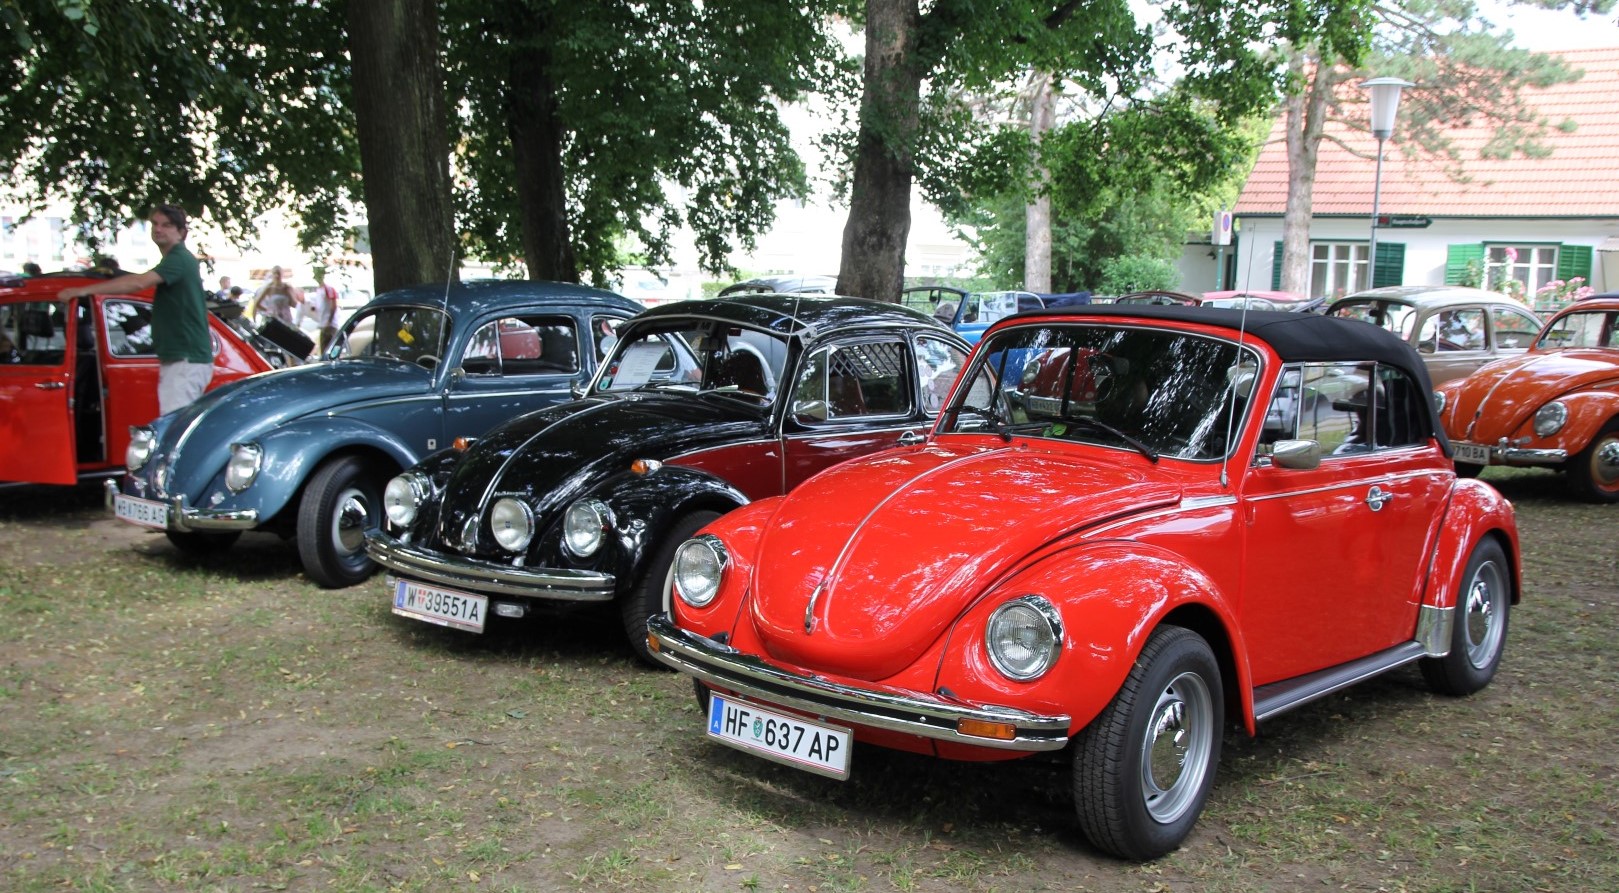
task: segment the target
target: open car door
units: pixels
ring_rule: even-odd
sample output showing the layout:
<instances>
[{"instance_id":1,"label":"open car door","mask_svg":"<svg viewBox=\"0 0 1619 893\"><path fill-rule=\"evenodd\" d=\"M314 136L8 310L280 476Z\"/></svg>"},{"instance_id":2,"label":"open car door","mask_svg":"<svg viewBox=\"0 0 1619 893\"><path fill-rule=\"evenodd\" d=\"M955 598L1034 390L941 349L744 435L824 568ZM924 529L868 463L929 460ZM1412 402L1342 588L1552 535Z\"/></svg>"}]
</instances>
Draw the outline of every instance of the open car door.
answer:
<instances>
[{"instance_id":1,"label":"open car door","mask_svg":"<svg viewBox=\"0 0 1619 893\"><path fill-rule=\"evenodd\" d=\"M73 419L69 401L73 392L74 352L69 309L49 300L0 303L0 481L70 485L77 482Z\"/></svg>"}]
</instances>

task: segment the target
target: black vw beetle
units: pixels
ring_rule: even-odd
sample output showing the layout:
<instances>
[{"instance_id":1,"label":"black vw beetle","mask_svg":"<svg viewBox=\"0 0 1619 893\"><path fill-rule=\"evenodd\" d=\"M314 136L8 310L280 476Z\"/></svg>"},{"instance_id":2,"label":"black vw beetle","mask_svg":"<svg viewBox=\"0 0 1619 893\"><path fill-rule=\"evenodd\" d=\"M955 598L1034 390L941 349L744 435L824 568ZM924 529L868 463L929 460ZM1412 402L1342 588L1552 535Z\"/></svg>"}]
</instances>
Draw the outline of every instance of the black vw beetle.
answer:
<instances>
[{"instance_id":1,"label":"black vw beetle","mask_svg":"<svg viewBox=\"0 0 1619 893\"><path fill-rule=\"evenodd\" d=\"M622 327L583 399L513 418L472 443L437 453L390 481L385 490L386 527L367 538L368 553L393 576L393 612L404 617L478 633L495 617L523 617L539 602L618 602L625 631L638 655L648 662L645 619L663 608L664 582L676 547L717 516L764 496L782 494L824 468L883 448L922 439L969 352L965 341L923 313L895 304L840 297L760 294L676 303L646 311Z\"/></svg>"}]
</instances>

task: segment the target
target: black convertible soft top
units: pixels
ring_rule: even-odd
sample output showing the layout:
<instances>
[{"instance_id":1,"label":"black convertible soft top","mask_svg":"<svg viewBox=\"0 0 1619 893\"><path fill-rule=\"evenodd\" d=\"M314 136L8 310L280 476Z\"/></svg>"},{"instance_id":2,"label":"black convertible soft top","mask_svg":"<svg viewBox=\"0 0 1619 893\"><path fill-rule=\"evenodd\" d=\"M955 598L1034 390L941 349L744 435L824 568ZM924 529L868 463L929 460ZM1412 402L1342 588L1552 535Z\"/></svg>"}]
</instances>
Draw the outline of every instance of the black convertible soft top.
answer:
<instances>
[{"instance_id":1,"label":"black convertible soft top","mask_svg":"<svg viewBox=\"0 0 1619 893\"><path fill-rule=\"evenodd\" d=\"M1284 362L1351 362L1374 361L1404 370L1428 398L1427 403L1432 431L1450 456L1450 447L1432 397L1433 386L1425 365L1414 347L1381 327L1360 320L1292 312L1205 308L1192 305L1133 305L1092 305L1016 314L1012 318L1067 316L1093 318L1132 318L1202 324L1226 329L1271 346Z\"/></svg>"}]
</instances>

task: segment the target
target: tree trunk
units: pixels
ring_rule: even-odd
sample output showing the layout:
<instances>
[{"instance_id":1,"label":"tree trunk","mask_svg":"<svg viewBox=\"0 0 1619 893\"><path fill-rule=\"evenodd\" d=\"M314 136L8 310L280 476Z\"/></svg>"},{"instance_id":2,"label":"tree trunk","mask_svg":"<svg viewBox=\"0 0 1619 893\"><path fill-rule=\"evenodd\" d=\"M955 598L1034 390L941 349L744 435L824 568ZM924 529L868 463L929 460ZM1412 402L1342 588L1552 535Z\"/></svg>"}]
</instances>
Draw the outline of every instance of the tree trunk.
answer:
<instances>
[{"instance_id":1,"label":"tree trunk","mask_svg":"<svg viewBox=\"0 0 1619 893\"><path fill-rule=\"evenodd\" d=\"M1024 288L1039 293L1052 293L1051 250L1051 201L1049 191L1049 173L1042 163L1038 168L1039 179L1034 200L1026 207L1025 258ZM1051 74L1035 71L1031 76L1031 137L1037 153L1054 120L1054 100Z\"/></svg>"},{"instance_id":2,"label":"tree trunk","mask_svg":"<svg viewBox=\"0 0 1619 893\"><path fill-rule=\"evenodd\" d=\"M867 11L862 111L858 134L849 217L844 231L838 285L840 294L897 302L904 284L904 257L910 225L910 203L914 166L914 144L918 123L921 78L916 55L919 16L917 0L867 0Z\"/></svg>"},{"instance_id":3,"label":"tree trunk","mask_svg":"<svg viewBox=\"0 0 1619 893\"><path fill-rule=\"evenodd\" d=\"M1319 146L1327 114L1327 102L1336 80L1331 69L1318 60L1303 93L1290 94L1286 102L1286 130L1289 184L1283 224L1283 251L1280 288L1285 291L1306 295L1309 285L1310 240L1313 194ZM1303 76L1306 60L1303 54L1294 53L1289 64L1296 76Z\"/></svg>"},{"instance_id":4,"label":"tree trunk","mask_svg":"<svg viewBox=\"0 0 1619 893\"><path fill-rule=\"evenodd\" d=\"M376 291L381 292L409 285L454 279L454 232L444 114L445 85L438 51L439 33L436 3L431 0L352 0L348 5L349 45L353 75L353 93Z\"/></svg>"},{"instance_id":5,"label":"tree trunk","mask_svg":"<svg viewBox=\"0 0 1619 893\"><path fill-rule=\"evenodd\" d=\"M524 261L530 278L577 283L580 278L567 217L566 191L562 155L565 131L559 115L555 83L550 72L551 61L548 54L538 50L514 56L507 86L507 110L508 132L512 145ZM529 19L507 33L515 35L543 31L551 26L542 16L524 13Z\"/></svg>"}]
</instances>

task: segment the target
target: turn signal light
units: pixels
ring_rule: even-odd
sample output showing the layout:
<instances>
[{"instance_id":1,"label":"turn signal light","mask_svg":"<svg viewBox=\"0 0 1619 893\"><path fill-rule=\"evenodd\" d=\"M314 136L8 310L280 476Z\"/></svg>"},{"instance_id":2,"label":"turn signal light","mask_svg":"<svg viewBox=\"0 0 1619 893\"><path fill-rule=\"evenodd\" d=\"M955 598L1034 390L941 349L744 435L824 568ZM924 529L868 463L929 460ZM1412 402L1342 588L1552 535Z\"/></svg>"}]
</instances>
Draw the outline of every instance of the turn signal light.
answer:
<instances>
[{"instance_id":1,"label":"turn signal light","mask_svg":"<svg viewBox=\"0 0 1619 893\"><path fill-rule=\"evenodd\" d=\"M660 461L653 459L636 459L631 464L630 469L634 474L641 475L649 474L657 471L663 465Z\"/></svg>"},{"instance_id":2,"label":"turn signal light","mask_svg":"<svg viewBox=\"0 0 1619 893\"><path fill-rule=\"evenodd\" d=\"M960 719L957 725L957 731L962 735L1008 741L1016 739L1017 732L1015 724L969 719Z\"/></svg>"},{"instance_id":3,"label":"turn signal light","mask_svg":"<svg viewBox=\"0 0 1619 893\"><path fill-rule=\"evenodd\" d=\"M457 451L465 451L471 447L475 442L477 438L466 436L457 436L452 442L452 448Z\"/></svg>"},{"instance_id":4,"label":"turn signal light","mask_svg":"<svg viewBox=\"0 0 1619 893\"><path fill-rule=\"evenodd\" d=\"M661 647L658 639L653 635L649 634L647 638L649 651L656 653L661 651Z\"/></svg>"}]
</instances>

